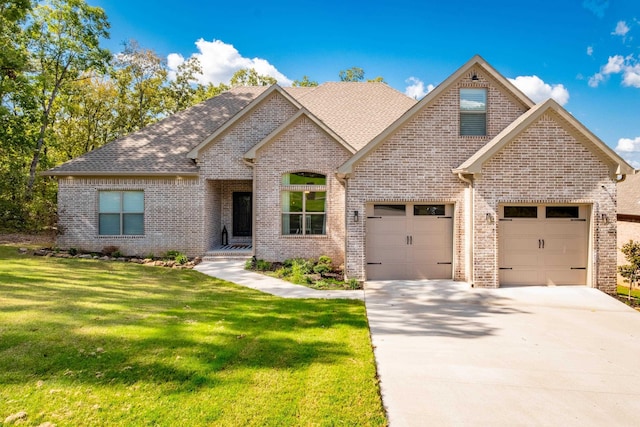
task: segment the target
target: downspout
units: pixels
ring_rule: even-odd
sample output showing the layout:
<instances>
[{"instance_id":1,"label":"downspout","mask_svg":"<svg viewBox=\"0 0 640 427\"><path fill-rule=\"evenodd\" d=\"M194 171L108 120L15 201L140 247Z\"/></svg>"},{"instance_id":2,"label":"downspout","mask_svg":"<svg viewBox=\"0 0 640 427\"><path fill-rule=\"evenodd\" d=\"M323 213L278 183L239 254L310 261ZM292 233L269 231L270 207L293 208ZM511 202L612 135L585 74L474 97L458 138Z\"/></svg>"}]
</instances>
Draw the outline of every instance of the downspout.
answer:
<instances>
[{"instance_id":1,"label":"downspout","mask_svg":"<svg viewBox=\"0 0 640 427\"><path fill-rule=\"evenodd\" d=\"M466 243L466 250L469 255L469 259L468 263L469 267L469 276L471 284L471 287L474 287L475 279L474 256L474 232L475 228L474 207L474 189L473 180L464 176L464 174L459 172L457 175L460 180L468 184L469 188L469 206L470 226L469 237Z\"/></svg>"},{"instance_id":2,"label":"downspout","mask_svg":"<svg viewBox=\"0 0 640 427\"><path fill-rule=\"evenodd\" d=\"M255 258L256 244L255 246L256 223L256 203L257 199L256 194L256 176L255 159L247 159L243 157L242 162L247 165L251 167L253 172L252 187L252 198L251 196L252 204L252 242L251 246L252 248L251 253L253 258Z\"/></svg>"}]
</instances>

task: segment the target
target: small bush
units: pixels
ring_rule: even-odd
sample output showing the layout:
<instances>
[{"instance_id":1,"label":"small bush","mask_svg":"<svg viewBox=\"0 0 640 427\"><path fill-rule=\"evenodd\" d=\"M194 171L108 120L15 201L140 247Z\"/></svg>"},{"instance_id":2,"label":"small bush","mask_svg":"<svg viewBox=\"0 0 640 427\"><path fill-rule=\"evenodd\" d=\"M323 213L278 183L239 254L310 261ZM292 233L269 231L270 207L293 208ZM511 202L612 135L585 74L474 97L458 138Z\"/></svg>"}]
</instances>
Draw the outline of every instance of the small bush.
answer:
<instances>
[{"instance_id":1,"label":"small bush","mask_svg":"<svg viewBox=\"0 0 640 427\"><path fill-rule=\"evenodd\" d=\"M316 273L321 275L322 276L328 272L331 271L331 267L329 265L323 264L318 264L313 267L313 271Z\"/></svg>"},{"instance_id":2,"label":"small bush","mask_svg":"<svg viewBox=\"0 0 640 427\"><path fill-rule=\"evenodd\" d=\"M362 286L358 280L354 278L350 278L347 283L349 288L353 290L362 289Z\"/></svg>"},{"instance_id":3,"label":"small bush","mask_svg":"<svg viewBox=\"0 0 640 427\"><path fill-rule=\"evenodd\" d=\"M322 265L332 266L332 259L329 257L324 255L319 257L317 264Z\"/></svg>"},{"instance_id":4,"label":"small bush","mask_svg":"<svg viewBox=\"0 0 640 427\"><path fill-rule=\"evenodd\" d=\"M111 257L117 258L125 256L123 254L123 253L118 250L115 251L111 253Z\"/></svg>"},{"instance_id":5,"label":"small bush","mask_svg":"<svg viewBox=\"0 0 640 427\"><path fill-rule=\"evenodd\" d=\"M103 246L102 253L105 255L111 256L116 252L118 252L119 247L115 246L105 246L104 248Z\"/></svg>"},{"instance_id":6,"label":"small bush","mask_svg":"<svg viewBox=\"0 0 640 427\"><path fill-rule=\"evenodd\" d=\"M187 263L188 261L188 257L184 254L181 253L177 255L174 258L177 263L182 265Z\"/></svg>"},{"instance_id":7,"label":"small bush","mask_svg":"<svg viewBox=\"0 0 640 427\"><path fill-rule=\"evenodd\" d=\"M175 257L181 254L181 252L177 250L170 250L165 253L164 257L168 259L175 259Z\"/></svg>"},{"instance_id":8,"label":"small bush","mask_svg":"<svg viewBox=\"0 0 640 427\"><path fill-rule=\"evenodd\" d=\"M69 255L74 256L78 254L78 250L75 248L73 247L68 250Z\"/></svg>"},{"instance_id":9,"label":"small bush","mask_svg":"<svg viewBox=\"0 0 640 427\"><path fill-rule=\"evenodd\" d=\"M257 260L255 269L258 271L270 271L272 268L272 263L269 262L264 260Z\"/></svg>"}]
</instances>

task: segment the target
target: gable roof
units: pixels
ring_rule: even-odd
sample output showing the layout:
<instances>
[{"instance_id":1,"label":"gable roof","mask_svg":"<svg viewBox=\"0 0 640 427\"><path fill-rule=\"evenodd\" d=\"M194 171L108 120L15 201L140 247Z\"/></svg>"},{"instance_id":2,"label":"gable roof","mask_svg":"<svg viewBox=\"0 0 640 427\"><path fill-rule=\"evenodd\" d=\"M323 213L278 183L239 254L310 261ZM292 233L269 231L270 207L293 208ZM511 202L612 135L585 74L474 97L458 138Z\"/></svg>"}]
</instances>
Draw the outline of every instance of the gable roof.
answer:
<instances>
[{"instance_id":1,"label":"gable roof","mask_svg":"<svg viewBox=\"0 0 640 427\"><path fill-rule=\"evenodd\" d=\"M372 139L383 131L410 108L418 102L382 82L329 82L321 85L299 97L299 102L349 144L359 150Z\"/></svg>"},{"instance_id":2,"label":"gable roof","mask_svg":"<svg viewBox=\"0 0 640 427\"><path fill-rule=\"evenodd\" d=\"M232 117L219 127L215 131L208 135L187 153L187 157L191 159L197 159L200 151L210 144L218 136L230 128L247 114L251 112L273 93L277 92L297 108L302 108L301 104L293 97L277 84L265 88L265 90L249 104L247 108L245 108L237 114Z\"/></svg>"},{"instance_id":3,"label":"gable roof","mask_svg":"<svg viewBox=\"0 0 640 427\"><path fill-rule=\"evenodd\" d=\"M471 174L480 173L483 165L487 161L534 123L545 113L551 112L560 119L560 124L564 126L569 125L583 136L589 148L597 155L610 165L612 174L633 174L635 170L615 152L591 132L553 99L549 99L543 103L537 105L522 115L457 168L452 170L453 173Z\"/></svg>"},{"instance_id":4,"label":"gable roof","mask_svg":"<svg viewBox=\"0 0 640 427\"><path fill-rule=\"evenodd\" d=\"M353 155L356 150L343 139L305 108L302 108L290 118L255 145L251 149L245 153L243 157L248 160L252 160L256 158L258 150L263 147L276 138L288 129L301 117L306 117L309 119L322 130Z\"/></svg>"},{"instance_id":5,"label":"gable roof","mask_svg":"<svg viewBox=\"0 0 640 427\"><path fill-rule=\"evenodd\" d=\"M628 175L625 180L617 184L617 213L624 215L632 215L640 218L640 174Z\"/></svg>"},{"instance_id":6,"label":"gable roof","mask_svg":"<svg viewBox=\"0 0 640 427\"><path fill-rule=\"evenodd\" d=\"M47 171L42 175L61 176L67 175L114 176L121 175L134 176L157 175L197 175L199 169L186 155L195 145L209 135L248 105L267 89L266 87L237 87L181 112L175 114L124 137L106 144L101 147Z\"/></svg>"},{"instance_id":7,"label":"gable roof","mask_svg":"<svg viewBox=\"0 0 640 427\"><path fill-rule=\"evenodd\" d=\"M369 142L357 153L353 157L338 168L338 174L345 176L351 174L355 165L376 149L378 145L384 141L401 127L408 122L425 108L435 102L441 94L448 90L453 84L476 67L481 69L489 76L493 79L525 107L530 108L535 105L530 99L503 76L486 62L481 56L476 55L425 96L424 98L403 114L382 132Z\"/></svg>"}]
</instances>

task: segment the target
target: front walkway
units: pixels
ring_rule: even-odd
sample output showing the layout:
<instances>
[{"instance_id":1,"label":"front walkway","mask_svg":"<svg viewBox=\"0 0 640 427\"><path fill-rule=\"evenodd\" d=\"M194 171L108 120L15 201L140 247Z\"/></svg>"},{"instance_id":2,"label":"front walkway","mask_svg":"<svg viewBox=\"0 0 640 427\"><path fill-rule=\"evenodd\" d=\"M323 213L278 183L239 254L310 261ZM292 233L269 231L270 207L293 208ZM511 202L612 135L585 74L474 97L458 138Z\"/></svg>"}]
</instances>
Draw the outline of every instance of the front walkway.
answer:
<instances>
[{"instance_id":1,"label":"front walkway","mask_svg":"<svg viewBox=\"0 0 640 427\"><path fill-rule=\"evenodd\" d=\"M364 291L360 290L328 291L312 289L307 287L290 283L283 280L250 271L244 270L244 261L234 260L209 261L205 260L194 268L196 270L208 275L267 293L285 298L309 298L332 299L364 299Z\"/></svg>"}]
</instances>

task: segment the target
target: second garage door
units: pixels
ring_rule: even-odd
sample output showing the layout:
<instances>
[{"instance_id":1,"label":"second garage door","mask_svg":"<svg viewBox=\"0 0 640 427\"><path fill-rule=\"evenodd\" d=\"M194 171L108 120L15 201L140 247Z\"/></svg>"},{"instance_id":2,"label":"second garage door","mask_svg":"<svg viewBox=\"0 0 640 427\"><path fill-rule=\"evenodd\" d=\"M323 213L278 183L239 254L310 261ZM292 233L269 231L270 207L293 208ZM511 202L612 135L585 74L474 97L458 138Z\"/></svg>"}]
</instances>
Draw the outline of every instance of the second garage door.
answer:
<instances>
[{"instance_id":1,"label":"second garage door","mask_svg":"<svg viewBox=\"0 0 640 427\"><path fill-rule=\"evenodd\" d=\"M366 244L367 280L410 279L450 279L452 275L453 241L453 205L443 204L372 204L367 207Z\"/></svg>"},{"instance_id":2,"label":"second garage door","mask_svg":"<svg viewBox=\"0 0 640 427\"><path fill-rule=\"evenodd\" d=\"M588 206L522 206L502 206L499 227L500 285L585 285L587 277L588 243Z\"/></svg>"}]
</instances>

